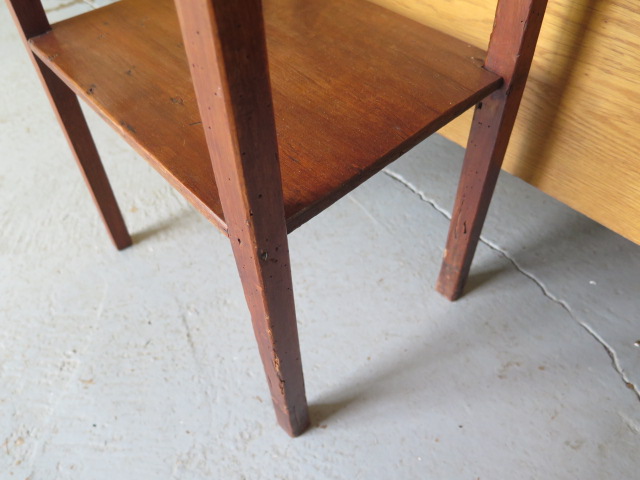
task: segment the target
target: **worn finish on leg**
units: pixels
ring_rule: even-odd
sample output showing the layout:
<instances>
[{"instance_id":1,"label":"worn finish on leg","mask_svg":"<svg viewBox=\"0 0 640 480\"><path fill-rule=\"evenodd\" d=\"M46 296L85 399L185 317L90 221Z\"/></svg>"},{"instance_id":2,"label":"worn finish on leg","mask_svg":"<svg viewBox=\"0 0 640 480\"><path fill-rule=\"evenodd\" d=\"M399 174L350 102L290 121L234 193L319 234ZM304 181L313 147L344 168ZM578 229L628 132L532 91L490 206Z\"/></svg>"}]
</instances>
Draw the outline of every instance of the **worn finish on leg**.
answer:
<instances>
[{"instance_id":1,"label":"worn finish on leg","mask_svg":"<svg viewBox=\"0 0 640 480\"><path fill-rule=\"evenodd\" d=\"M52 106L95 202L115 246L120 249L130 246L132 242L93 140L76 96L54 73L32 54L28 44L29 38L44 33L50 29L45 13L39 0L6 0L12 14L49 98Z\"/></svg>"},{"instance_id":2,"label":"worn finish on leg","mask_svg":"<svg viewBox=\"0 0 640 480\"><path fill-rule=\"evenodd\" d=\"M293 437L303 432L309 422L298 339L288 248L281 180L270 86L261 2L257 0L176 0L177 7L199 107L229 235L249 308L261 356L279 423Z\"/></svg>"},{"instance_id":3,"label":"worn finish on leg","mask_svg":"<svg viewBox=\"0 0 640 480\"><path fill-rule=\"evenodd\" d=\"M457 299L462 293L504 157L525 86L546 6L548 0L499 0L495 24L488 51L485 68L502 76L504 83L503 87L482 101L476 108L453 211L443 262L437 284L437 290L451 300Z\"/></svg>"}]
</instances>

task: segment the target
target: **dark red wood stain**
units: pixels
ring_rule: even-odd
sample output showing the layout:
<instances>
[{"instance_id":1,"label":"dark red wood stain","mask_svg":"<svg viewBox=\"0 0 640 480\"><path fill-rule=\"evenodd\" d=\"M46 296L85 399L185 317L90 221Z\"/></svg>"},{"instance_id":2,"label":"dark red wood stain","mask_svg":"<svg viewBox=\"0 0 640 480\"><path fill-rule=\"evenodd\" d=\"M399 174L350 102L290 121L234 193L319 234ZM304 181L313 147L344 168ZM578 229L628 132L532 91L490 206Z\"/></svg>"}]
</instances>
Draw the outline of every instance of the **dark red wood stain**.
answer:
<instances>
[{"instance_id":1,"label":"dark red wood stain","mask_svg":"<svg viewBox=\"0 0 640 480\"><path fill-rule=\"evenodd\" d=\"M496 20L490 43L485 67L504 78L504 85L488 97L476 108L459 184L443 261L437 284L437 290L451 300L457 299L462 293L507 148L527 79L546 7L547 0L500 0L497 7Z\"/></svg>"},{"instance_id":2,"label":"dark red wood stain","mask_svg":"<svg viewBox=\"0 0 640 480\"><path fill-rule=\"evenodd\" d=\"M120 250L130 246L132 242L122 216L76 96L71 89L38 58L32 55L32 59L57 118L91 194L114 245ZM19 27L22 38L28 48L28 41L33 37L49 31L50 27L40 0L7 0L7 4L15 22Z\"/></svg>"},{"instance_id":3,"label":"dark red wood stain","mask_svg":"<svg viewBox=\"0 0 640 480\"><path fill-rule=\"evenodd\" d=\"M485 52L363 0L271 0L264 3L268 54L288 231L294 230L501 85L501 78L477 65ZM215 225L226 228L222 207L208 157L208 151L173 2L169 0L125 0L54 25L52 32L31 40L34 52L110 123Z\"/></svg>"},{"instance_id":4,"label":"dark red wood stain","mask_svg":"<svg viewBox=\"0 0 640 480\"><path fill-rule=\"evenodd\" d=\"M296 320L287 235L468 108L477 105L437 290L454 300L462 292L521 99L547 0L500 0L486 63L482 68L483 51L363 0L264 0L176 0L177 11L171 0L125 0L50 26L39 0L7 0L74 154L117 248L125 248L131 241L76 97L83 98L214 224L227 233L232 246L279 424L293 437L302 433L309 423Z\"/></svg>"}]
</instances>

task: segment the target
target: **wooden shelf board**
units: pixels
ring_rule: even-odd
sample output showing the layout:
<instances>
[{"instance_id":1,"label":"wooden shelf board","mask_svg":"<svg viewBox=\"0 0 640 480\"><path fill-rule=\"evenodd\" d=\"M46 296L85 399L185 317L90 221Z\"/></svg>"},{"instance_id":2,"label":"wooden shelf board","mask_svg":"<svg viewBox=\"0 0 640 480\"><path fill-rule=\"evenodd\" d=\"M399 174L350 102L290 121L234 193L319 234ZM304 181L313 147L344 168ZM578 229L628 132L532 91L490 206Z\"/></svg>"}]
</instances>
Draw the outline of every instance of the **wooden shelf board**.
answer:
<instances>
[{"instance_id":1,"label":"wooden shelf board","mask_svg":"<svg viewBox=\"0 0 640 480\"><path fill-rule=\"evenodd\" d=\"M263 0L273 97L288 230L292 231L500 86L501 78L481 68L484 51L363 0ZM125 0L53 25L51 32L30 40L34 53L119 132L202 213L221 229L226 229L213 175L174 6L172 0Z\"/></svg>"}]
</instances>

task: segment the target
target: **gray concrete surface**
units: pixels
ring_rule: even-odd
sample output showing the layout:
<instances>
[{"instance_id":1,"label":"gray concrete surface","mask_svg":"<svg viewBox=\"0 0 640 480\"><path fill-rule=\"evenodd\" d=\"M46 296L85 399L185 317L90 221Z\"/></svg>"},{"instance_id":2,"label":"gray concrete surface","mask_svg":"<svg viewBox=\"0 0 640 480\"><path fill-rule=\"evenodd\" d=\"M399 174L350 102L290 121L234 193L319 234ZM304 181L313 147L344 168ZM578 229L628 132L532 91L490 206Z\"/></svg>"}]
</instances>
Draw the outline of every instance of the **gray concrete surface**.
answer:
<instances>
[{"instance_id":1,"label":"gray concrete surface","mask_svg":"<svg viewBox=\"0 0 640 480\"><path fill-rule=\"evenodd\" d=\"M136 245L120 254L111 247L4 6L0 10L0 239L0 480L106 479L635 479L640 471L640 320L640 248L510 176L503 173L474 264L467 296L453 304L433 292L463 149L434 136L290 237L303 356L314 427L294 441L276 427L228 241L200 216L92 113L88 116ZM85 2L45 2L57 19L91 7Z\"/></svg>"}]
</instances>

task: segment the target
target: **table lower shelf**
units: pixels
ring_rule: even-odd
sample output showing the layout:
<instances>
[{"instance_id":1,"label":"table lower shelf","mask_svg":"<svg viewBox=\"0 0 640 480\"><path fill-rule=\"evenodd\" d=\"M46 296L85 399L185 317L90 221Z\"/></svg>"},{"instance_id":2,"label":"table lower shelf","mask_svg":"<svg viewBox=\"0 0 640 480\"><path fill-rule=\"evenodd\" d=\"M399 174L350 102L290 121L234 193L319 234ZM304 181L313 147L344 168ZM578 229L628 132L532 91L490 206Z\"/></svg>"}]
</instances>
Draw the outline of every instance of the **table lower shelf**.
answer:
<instances>
[{"instance_id":1,"label":"table lower shelf","mask_svg":"<svg viewBox=\"0 0 640 480\"><path fill-rule=\"evenodd\" d=\"M500 87L502 79L481 67L485 52L363 0L263 0L272 88L288 230L294 230L435 131ZM173 1L169 0L124 0L53 25L51 31L30 41L33 52L122 135L201 212L221 229L227 229L215 183Z\"/></svg>"}]
</instances>

